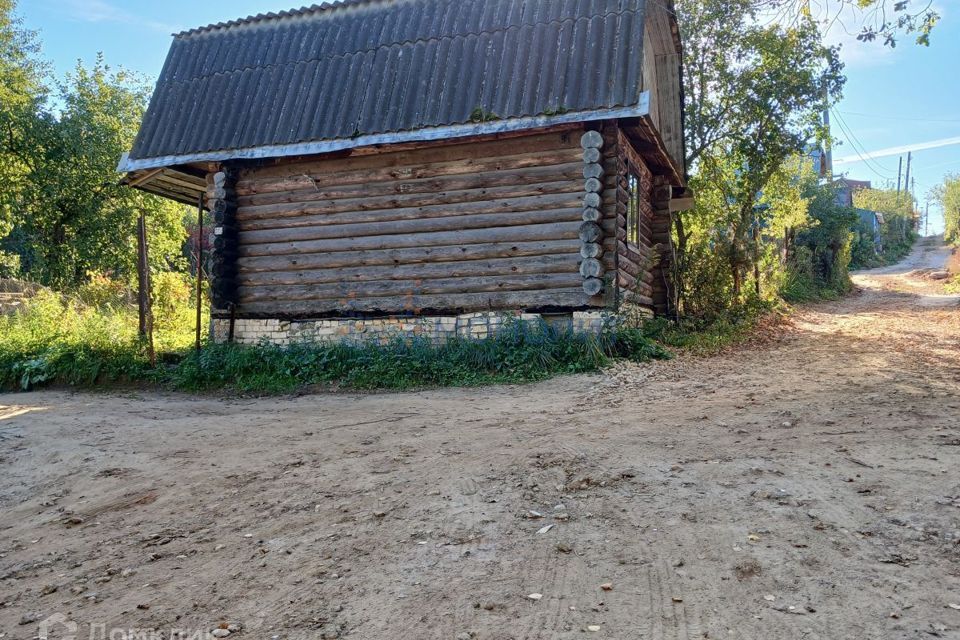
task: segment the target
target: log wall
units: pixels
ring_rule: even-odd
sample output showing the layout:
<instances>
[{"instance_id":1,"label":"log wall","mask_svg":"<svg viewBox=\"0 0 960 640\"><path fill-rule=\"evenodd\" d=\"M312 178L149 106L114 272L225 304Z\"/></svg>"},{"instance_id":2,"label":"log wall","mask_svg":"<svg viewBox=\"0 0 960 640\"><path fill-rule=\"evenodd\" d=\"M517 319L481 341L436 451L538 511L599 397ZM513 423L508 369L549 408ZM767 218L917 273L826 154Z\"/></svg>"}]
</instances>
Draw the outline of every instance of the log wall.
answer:
<instances>
[{"instance_id":1,"label":"log wall","mask_svg":"<svg viewBox=\"0 0 960 640\"><path fill-rule=\"evenodd\" d=\"M284 161L268 166L240 168L222 196L231 197L231 222L236 228L235 262L236 310L238 317L317 317L340 314L604 307L610 298L608 290L592 296L585 293L580 239L585 198L584 150L581 146L582 128L512 138L351 157ZM616 247L616 221L617 175L608 172L599 191L600 226L610 235L599 240L609 252L604 262L611 265ZM235 274L224 266L227 277Z\"/></svg>"},{"instance_id":2,"label":"log wall","mask_svg":"<svg viewBox=\"0 0 960 640\"><path fill-rule=\"evenodd\" d=\"M654 208L652 200L654 177L648 166L622 128L614 126L609 129L611 163L615 163L617 180L616 203L616 266L618 299L650 308L654 308L654 282L656 267L659 258L653 238ZM639 237L636 243L628 240L627 223L627 210L629 201L628 178L631 166L636 172L640 185Z\"/></svg>"}]
</instances>

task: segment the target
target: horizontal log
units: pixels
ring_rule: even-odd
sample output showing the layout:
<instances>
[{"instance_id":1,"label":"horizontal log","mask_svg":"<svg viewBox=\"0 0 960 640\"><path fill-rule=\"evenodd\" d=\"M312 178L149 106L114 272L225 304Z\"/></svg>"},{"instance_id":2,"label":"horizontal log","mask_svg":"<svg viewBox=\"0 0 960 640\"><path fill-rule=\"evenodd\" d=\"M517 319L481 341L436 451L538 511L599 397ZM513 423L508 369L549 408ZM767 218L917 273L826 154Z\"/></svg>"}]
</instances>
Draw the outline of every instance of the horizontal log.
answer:
<instances>
[{"instance_id":1,"label":"horizontal log","mask_svg":"<svg viewBox=\"0 0 960 640\"><path fill-rule=\"evenodd\" d=\"M547 156L554 152L570 154L566 157L578 157L582 152L575 135L551 132L507 140L461 141L457 144L445 145L435 141L423 144L420 148L395 151L396 146L376 150L372 154L361 156L355 151L348 156L309 157L299 161L281 159L274 165L262 166L240 172L239 180L242 184L252 177L258 179L281 178L305 173L321 175L331 175L340 174L337 179L341 181L343 173L381 169L395 172L395 177L427 177L423 175L416 176L416 171L421 168L434 169L445 165L462 167L462 172L467 173L506 167L515 158L521 157L531 161L538 156Z\"/></svg>"},{"instance_id":2,"label":"horizontal log","mask_svg":"<svg viewBox=\"0 0 960 640\"><path fill-rule=\"evenodd\" d=\"M576 287L582 279L575 273L545 274L444 278L419 281L381 281L347 282L307 285L277 285L269 287L244 287L240 289L239 298L241 304L252 302L288 302L310 300L353 300L366 298L431 295L447 293L482 293L502 291L538 291Z\"/></svg>"},{"instance_id":3,"label":"horizontal log","mask_svg":"<svg viewBox=\"0 0 960 640\"><path fill-rule=\"evenodd\" d=\"M576 253L570 252L557 255L503 258L484 260L419 264L366 266L331 269L302 269L294 271L264 272L245 271L238 279L240 284L247 287L268 287L276 285L307 285L377 281L417 281L478 276L525 275L536 274L563 273L574 274L577 270L578 257Z\"/></svg>"},{"instance_id":4,"label":"horizontal log","mask_svg":"<svg viewBox=\"0 0 960 640\"><path fill-rule=\"evenodd\" d=\"M392 208L379 210L339 212L335 213L323 212L291 216L282 216L253 220L240 220L242 230L278 229L327 225L352 224L370 222L381 222L508 212L517 212L548 209L560 209L581 206L579 195L562 193L521 198L514 198L454 204L442 204L422 207Z\"/></svg>"},{"instance_id":5,"label":"horizontal log","mask_svg":"<svg viewBox=\"0 0 960 640\"><path fill-rule=\"evenodd\" d=\"M618 276L619 286L629 291L641 294L641 295L650 297L653 293L652 287L648 284L622 271Z\"/></svg>"},{"instance_id":6,"label":"horizontal log","mask_svg":"<svg viewBox=\"0 0 960 640\"><path fill-rule=\"evenodd\" d=\"M426 263L441 263L527 256L576 255L580 245L579 239L545 241L489 243L484 244L424 247L401 249L349 251L300 255L274 256L240 258L238 262L244 273L295 271L317 269L332 269L381 265L422 265Z\"/></svg>"},{"instance_id":7,"label":"horizontal log","mask_svg":"<svg viewBox=\"0 0 960 640\"><path fill-rule=\"evenodd\" d=\"M523 242L543 240L560 240L578 237L578 228L583 223L579 222L544 224L488 229L453 231L417 234L371 236L351 239L347 241L340 239L330 239L241 246L239 253L244 256L301 254L325 252L367 250L372 249L394 249L423 246L439 246L465 244L477 244L499 242Z\"/></svg>"},{"instance_id":8,"label":"horizontal log","mask_svg":"<svg viewBox=\"0 0 960 640\"><path fill-rule=\"evenodd\" d=\"M472 189L390 196L349 198L330 200L319 199L306 202L285 203L240 207L237 214L239 220L259 219L273 217L296 216L308 214L403 208L494 200L508 198L532 197L547 194L573 193L582 189L582 184L576 180L563 180L554 182L525 185L514 185L484 189Z\"/></svg>"},{"instance_id":9,"label":"horizontal log","mask_svg":"<svg viewBox=\"0 0 960 640\"><path fill-rule=\"evenodd\" d=\"M574 161L559 165L517 168L473 174L444 176L411 180L387 180L376 178L354 184L321 184L308 176L302 177L286 189L272 192L248 195L238 198L238 204L244 207L271 204L357 198L363 198L469 190L579 180L582 175L582 164Z\"/></svg>"},{"instance_id":10,"label":"horizontal log","mask_svg":"<svg viewBox=\"0 0 960 640\"><path fill-rule=\"evenodd\" d=\"M267 302L249 302L238 306L238 314L267 315L271 317L302 317L319 316L328 313L345 313L400 312L421 313L435 311L446 313L492 310L528 310L546 308L576 308L592 306L595 302L584 294L580 285L575 288L540 291L509 291L411 296L401 296L378 298L313 301Z\"/></svg>"},{"instance_id":11,"label":"horizontal log","mask_svg":"<svg viewBox=\"0 0 960 640\"><path fill-rule=\"evenodd\" d=\"M568 208L470 215L448 217L362 223L244 231L239 234L240 245L250 245L336 238L347 239L363 237L403 234L414 234L472 229L482 229L577 221L580 210L576 208Z\"/></svg>"},{"instance_id":12,"label":"horizontal log","mask_svg":"<svg viewBox=\"0 0 960 640\"><path fill-rule=\"evenodd\" d=\"M652 308L654 305L654 301L652 297L646 295L638 294L628 290L625 290L623 294L624 301Z\"/></svg>"}]
</instances>

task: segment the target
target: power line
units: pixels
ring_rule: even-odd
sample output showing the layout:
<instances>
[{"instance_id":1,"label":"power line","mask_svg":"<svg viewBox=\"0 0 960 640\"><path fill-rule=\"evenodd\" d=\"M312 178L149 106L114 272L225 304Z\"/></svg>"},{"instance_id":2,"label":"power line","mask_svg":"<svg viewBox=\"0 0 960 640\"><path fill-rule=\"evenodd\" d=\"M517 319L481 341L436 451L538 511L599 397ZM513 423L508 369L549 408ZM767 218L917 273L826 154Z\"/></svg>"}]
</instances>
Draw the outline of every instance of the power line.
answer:
<instances>
[{"instance_id":1,"label":"power line","mask_svg":"<svg viewBox=\"0 0 960 640\"><path fill-rule=\"evenodd\" d=\"M846 124L846 123L836 110L831 110L836 117L838 125L857 155L862 161L866 167L883 180L887 180L891 179L891 175L882 173L885 169L877 163L873 163L869 158L867 153L859 141Z\"/></svg>"},{"instance_id":2,"label":"power line","mask_svg":"<svg viewBox=\"0 0 960 640\"><path fill-rule=\"evenodd\" d=\"M855 112L843 111L842 113L847 115L880 119L916 122L943 123L960 123L960 119L946 119L922 118L887 115L878 115Z\"/></svg>"}]
</instances>

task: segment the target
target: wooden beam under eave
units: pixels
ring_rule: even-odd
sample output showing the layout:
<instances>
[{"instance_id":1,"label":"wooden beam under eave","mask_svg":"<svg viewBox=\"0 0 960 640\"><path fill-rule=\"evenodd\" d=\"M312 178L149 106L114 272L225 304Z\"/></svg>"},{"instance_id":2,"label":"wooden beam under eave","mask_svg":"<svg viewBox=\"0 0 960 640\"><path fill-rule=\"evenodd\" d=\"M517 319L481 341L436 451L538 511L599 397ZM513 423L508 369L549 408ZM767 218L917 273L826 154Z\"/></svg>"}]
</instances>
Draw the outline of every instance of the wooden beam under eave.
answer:
<instances>
[{"instance_id":1,"label":"wooden beam under eave","mask_svg":"<svg viewBox=\"0 0 960 640\"><path fill-rule=\"evenodd\" d=\"M644 116L623 127L634 142L637 149L643 155L644 159L657 168L657 173L664 175L669 179L671 184L678 187L686 187L686 182L683 171L667 150L665 145L656 128L648 116Z\"/></svg>"},{"instance_id":2,"label":"wooden beam under eave","mask_svg":"<svg viewBox=\"0 0 960 640\"><path fill-rule=\"evenodd\" d=\"M162 168L146 171L145 173L129 180L126 184L131 187L137 187L149 181L153 178L162 173L165 170Z\"/></svg>"}]
</instances>

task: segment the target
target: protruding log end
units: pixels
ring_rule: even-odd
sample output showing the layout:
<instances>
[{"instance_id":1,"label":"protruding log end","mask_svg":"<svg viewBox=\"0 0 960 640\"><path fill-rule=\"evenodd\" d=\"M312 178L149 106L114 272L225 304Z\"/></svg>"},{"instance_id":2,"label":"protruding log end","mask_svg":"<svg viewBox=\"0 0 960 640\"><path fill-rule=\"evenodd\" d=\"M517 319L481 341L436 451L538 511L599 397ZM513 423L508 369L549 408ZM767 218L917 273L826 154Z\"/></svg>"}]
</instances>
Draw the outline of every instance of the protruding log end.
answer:
<instances>
[{"instance_id":1,"label":"protruding log end","mask_svg":"<svg viewBox=\"0 0 960 640\"><path fill-rule=\"evenodd\" d=\"M584 165L583 172L584 179L599 178L604 175L604 171L603 167L599 164L593 163L589 163Z\"/></svg>"},{"instance_id":2,"label":"protruding log end","mask_svg":"<svg viewBox=\"0 0 960 640\"><path fill-rule=\"evenodd\" d=\"M587 193L584 198L584 206L590 208L599 208L601 204L601 196L597 193Z\"/></svg>"},{"instance_id":3,"label":"protruding log end","mask_svg":"<svg viewBox=\"0 0 960 640\"><path fill-rule=\"evenodd\" d=\"M604 270L601 262L595 258L589 258L583 260L580 265L580 272L583 277L587 279L598 278L603 275Z\"/></svg>"},{"instance_id":4,"label":"protruding log end","mask_svg":"<svg viewBox=\"0 0 960 640\"><path fill-rule=\"evenodd\" d=\"M599 241L603 234L600 226L594 222L584 222L579 228L579 237L582 243L591 243Z\"/></svg>"},{"instance_id":5,"label":"protruding log end","mask_svg":"<svg viewBox=\"0 0 960 640\"><path fill-rule=\"evenodd\" d=\"M591 164L598 163L601 158L601 152L599 148L588 148L584 150L583 156L583 160L585 164Z\"/></svg>"},{"instance_id":6,"label":"protruding log end","mask_svg":"<svg viewBox=\"0 0 960 640\"><path fill-rule=\"evenodd\" d=\"M603 248L601 244L597 243L585 243L581 245L580 256L585 259L596 258L600 258L603 254Z\"/></svg>"},{"instance_id":7,"label":"protruding log end","mask_svg":"<svg viewBox=\"0 0 960 640\"><path fill-rule=\"evenodd\" d=\"M583 291L590 296L596 296L602 292L604 284L602 279L598 278L587 278L583 284Z\"/></svg>"},{"instance_id":8,"label":"protruding log end","mask_svg":"<svg viewBox=\"0 0 960 640\"><path fill-rule=\"evenodd\" d=\"M601 221L602 215L599 209L591 207L588 207L583 210L582 218L584 222L596 222Z\"/></svg>"},{"instance_id":9,"label":"protruding log end","mask_svg":"<svg viewBox=\"0 0 960 640\"><path fill-rule=\"evenodd\" d=\"M603 144L603 136L597 131L586 131L581 138L581 147L586 150L591 148L598 149L602 148Z\"/></svg>"}]
</instances>

